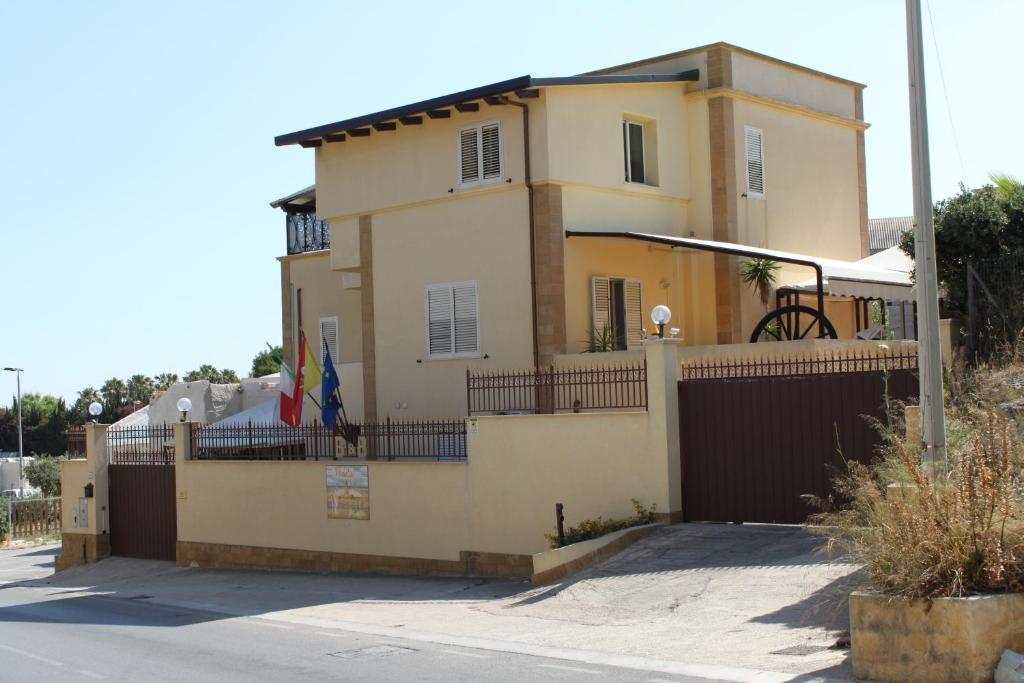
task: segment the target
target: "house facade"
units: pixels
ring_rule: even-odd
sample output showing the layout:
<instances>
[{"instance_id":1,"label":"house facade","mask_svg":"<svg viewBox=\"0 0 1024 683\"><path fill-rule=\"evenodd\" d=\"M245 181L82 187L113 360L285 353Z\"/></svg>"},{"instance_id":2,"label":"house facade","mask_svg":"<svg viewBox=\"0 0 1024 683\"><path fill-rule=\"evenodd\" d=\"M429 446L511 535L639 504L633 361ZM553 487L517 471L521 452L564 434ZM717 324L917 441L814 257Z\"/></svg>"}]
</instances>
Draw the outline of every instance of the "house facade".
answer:
<instances>
[{"instance_id":1,"label":"house facade","mask_svg":"<svg viewBox=\"0 0 1024 683\"><path fill-rule=\"evenodd\" d=\"M685 247L671 239L741 245L851 262L868 255L862 85L724 43L719 43L570 78L524 77L277 137L277 145L299 144L315 150L316 185L272 204L288 213L289 254L281 257L282 329L286 358L294 358L300 328L312 345L328 346L337 363L348 414L373 419L466 414L466 369L542 367L593 348L630 352L639 348L654 305L667 304L685 345L743 343L767 309L741 278L738 256ZM840 337L853 337L861 327L851 297L833 296L824 305ZM802 282L814 273L805 266L782 262L778 285Z\"/></svg>"}]
</instances>

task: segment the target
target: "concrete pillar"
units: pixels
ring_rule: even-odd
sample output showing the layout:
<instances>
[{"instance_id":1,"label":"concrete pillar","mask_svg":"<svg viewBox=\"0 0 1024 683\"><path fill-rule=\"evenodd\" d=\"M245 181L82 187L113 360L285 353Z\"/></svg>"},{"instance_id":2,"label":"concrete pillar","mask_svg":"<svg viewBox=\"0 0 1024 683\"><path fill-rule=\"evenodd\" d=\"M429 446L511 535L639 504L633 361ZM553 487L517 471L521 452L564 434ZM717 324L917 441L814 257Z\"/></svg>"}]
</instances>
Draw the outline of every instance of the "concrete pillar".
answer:
<instances>
[{"instance_id":1,"label":"concrete pillar","mask_svg":"<svg viewBox=\"0 0 1024 683\"><path fill-rule=\"evenodd\" d=\"M184 461L192 459L192 422L179 422L174 425L174 447L175 465L180 466Z\"/></svg>"},{"instance_id":2,"label":"concrete pillar","mask_svg":"<svg viewBox=\"0 0 1024 683\"><path fill-rule=\"evenodd\" d=\"M647 372L650 442L659 456L660 467L663 471L662 490L656 502L658 509L657 515L660 522L670 524L682 521L682 495L679 422L678 387L681 372L678 351L682 341L678 339L654 339L646 340L644 345L646 357Z\"/></svg>"},{"instance_id":3,"label":"concrete pillar","mask_svg":"<svg viewBox=\"0 0 1024 683\"><path fill-rule=\"evenodd\" d=\"M97 561L110 555L109 476L109 458L107 446L107 425L90 424L85 426L86 442L86 458L62 462L62 553L56 560L57 571L74 565Z\"/></svg>"}]
</instances>

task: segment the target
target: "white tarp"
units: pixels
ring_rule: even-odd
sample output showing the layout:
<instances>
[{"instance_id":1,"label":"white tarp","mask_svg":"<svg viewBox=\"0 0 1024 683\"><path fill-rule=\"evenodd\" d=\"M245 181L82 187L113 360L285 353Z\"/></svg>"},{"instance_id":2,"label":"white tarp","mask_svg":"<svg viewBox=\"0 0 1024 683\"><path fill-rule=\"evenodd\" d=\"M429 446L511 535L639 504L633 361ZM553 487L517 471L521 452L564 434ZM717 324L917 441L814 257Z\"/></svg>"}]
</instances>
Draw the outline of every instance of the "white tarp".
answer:
<instances>
[{"instance_id":1,"label":"white tarp","mask_svg":"<svg viewBox=\"0 0 1024 683\"><path fill-rule=\"evenodd\" d=\"M304 443L302 427L293 430L276 429L287 426L279 417L279 407L280 393L274 397L246 410L230 416L211 424L209 433L201 431L198 437L198 446L210 448L269 447ZM269 425L276 428L272 430L244 429L250 424L255 425ZM268 435L267 431L274 432ZM223 430L216 428L229 428Z\"/></svg>"}]
</instances>

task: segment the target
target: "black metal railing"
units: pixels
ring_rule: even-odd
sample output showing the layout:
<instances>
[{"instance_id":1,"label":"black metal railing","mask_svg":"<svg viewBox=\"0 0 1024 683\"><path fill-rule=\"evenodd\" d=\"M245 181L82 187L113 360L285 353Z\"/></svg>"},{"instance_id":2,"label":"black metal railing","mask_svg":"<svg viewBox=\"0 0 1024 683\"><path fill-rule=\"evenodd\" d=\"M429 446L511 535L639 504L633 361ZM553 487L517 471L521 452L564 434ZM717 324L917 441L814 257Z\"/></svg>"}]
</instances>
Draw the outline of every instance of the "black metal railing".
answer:
<instances>
[{"instance_id":1,"label":"black metal railing","mask_svg":"<svg viewBox=\"0 0 1024 683\"><path fill-rule=\"evenodd\" d=\"M170 424L119 427L113 426L107 429L107 443L109 462L113 465L122 464L173 465L175 461L174 444L174 426Z\"/></svg>"},{"instance_id":2,"label":"black metal railing","mask_svg":"<svg viewBox=\"0 0 1024 683\"><path fill-rule=\"evenodd\" d=\"M682 364L682 380L786 376L900 370L917 370L918 358L916 351L909 349L902 349L891 353L873 353L856 350L801 356L777 358L743 359L715 358Z\"/></svg>"},{"instance_id":3,"label":"black metal railing","mask_svg":"<svg viewBox=\"0 0 1024 683\"><path fill-rule=\"evenodd\" d=\"M86 457L86 445L85 428L82 426L70 428L65 432L66 442L66 452L70 459L78 459Z\"/></svg>"},{"instance_id":4,"label":"black metal railing","mask_svg":"<svg viewBox=\"0 0 1024 683\"><path fill-rule=\"evenodd\" d=\"M388 420L349 422L344 427L328 428L321 423L305 424L294 428L280 423L250 423L239 425L193 425L191 440L193 460L328 460L351 459L402 460L465 460L467 456L465 418L422 420Z\"/></svg>"},{"instance_id":5,"label":"black metal railing","mask_svg":"<svg viewBox=\"0 0 1024 683\"><path fill-rule=\"evenodd\" d=\"M287 245L287 254L294 254L325 250L330 248L330 230L328 222L317 219L315 212L306 212L302 213L289 213L286 217Z\"/></svg>"},{"instance_id":6,"label":"black metal railing","mask_svg":"<svg viewBox=\"0 0 1024 683\"><path fill-rule=\"evenodd\" d=\"M573 411L619 409L647 409L647 370L645 362L636 364L615 366L550 368L539 370L466 371L468 414L536 413L545 414Z\"/></svg>"}]
</instances>

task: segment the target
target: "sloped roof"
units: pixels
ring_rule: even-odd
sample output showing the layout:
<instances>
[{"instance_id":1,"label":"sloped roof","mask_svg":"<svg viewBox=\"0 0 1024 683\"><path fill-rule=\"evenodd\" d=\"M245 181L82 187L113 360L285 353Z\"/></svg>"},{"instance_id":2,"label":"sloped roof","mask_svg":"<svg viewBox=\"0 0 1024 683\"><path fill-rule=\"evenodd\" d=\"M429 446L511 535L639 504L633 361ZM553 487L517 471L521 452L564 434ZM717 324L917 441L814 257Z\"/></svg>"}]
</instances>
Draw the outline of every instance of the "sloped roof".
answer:
<instances>
[{"instance_id":1,"label":"sloped roof","mask_svg":"<svg viewBox=\"0 0 1024 683\"><path fill-rule=\"evenodd\" d=\"M891 248L899 245L902 235L906 232L913 230L913 216L900 216L869 219L868 224L869 249L874 252Z\"/></svg>"},{"instance_id":2,"label":"sloped roof","mask_svg":"<svg viewBox=\"0 0 1024 683\"><path fill-rule=\"evenodd\" d=\"M403 117L433 112L471 101L511 94L528 95L530 90L543 87L635 83L633 84L697 81L700 76L697 68L674 74L650 74L537 78L527 75L410 104L277 136L274 145L281 146L299 144L306 146L319 146L326 135L343 135L354 129L364 129L371 125L397 121Z\"/></svg>"}]
</instances>

